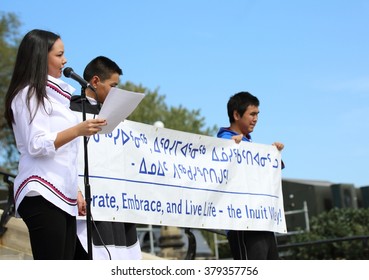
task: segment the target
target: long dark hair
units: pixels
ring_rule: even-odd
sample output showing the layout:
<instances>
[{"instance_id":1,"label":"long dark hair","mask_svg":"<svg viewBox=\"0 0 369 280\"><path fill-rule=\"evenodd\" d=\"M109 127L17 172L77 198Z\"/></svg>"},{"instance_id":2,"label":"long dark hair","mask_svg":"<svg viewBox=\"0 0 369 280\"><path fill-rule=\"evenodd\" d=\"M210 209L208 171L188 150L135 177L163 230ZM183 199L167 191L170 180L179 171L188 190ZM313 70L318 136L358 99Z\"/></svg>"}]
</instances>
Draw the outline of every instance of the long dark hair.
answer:
<instances>
[{"instance_id":1,"label":"long dark hair","mask_svg":"<svg viewBox=\"0 0 369 280\"><path fill-rule=\"evenodd\" d=\"M47 98L46 89L48 70L48 54L55 42L60 36L54 33L44 30L34 29L26 34L22 40L18 49L16 60L11 80L5 99L5 111L4 115L10 127L15 122L11 106L13 100L18 93L27 86L29 86L27 97L27 105L30 115L31 123L33 119L36 112L37 111L31 112L30 105L30 99L35 93L37 100L37 110L40 105L44 106L44 98Z\"/></svg>"}]
</instances>

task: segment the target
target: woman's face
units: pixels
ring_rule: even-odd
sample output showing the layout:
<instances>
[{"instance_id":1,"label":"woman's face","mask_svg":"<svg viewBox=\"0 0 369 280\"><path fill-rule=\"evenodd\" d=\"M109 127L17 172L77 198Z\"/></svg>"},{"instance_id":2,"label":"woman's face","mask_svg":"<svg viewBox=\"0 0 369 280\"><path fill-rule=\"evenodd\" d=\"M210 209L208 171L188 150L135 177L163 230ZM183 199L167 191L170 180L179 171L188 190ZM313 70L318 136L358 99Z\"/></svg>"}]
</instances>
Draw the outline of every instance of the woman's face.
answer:
<instances>
[{"instance_id":1,"label":"woman's face","mask_svg":"<svg viewBox=\"0 0 369 280\"><path fill-rule=\"evenodd\" d=\"M60 78L62 75L62 71L64 66L67 62L67 61L64 55L64 45L61 39L60 38L55 41L55 42L48 54L48 74L53 77L56 78Z\"/></svg>"}]
</instances>

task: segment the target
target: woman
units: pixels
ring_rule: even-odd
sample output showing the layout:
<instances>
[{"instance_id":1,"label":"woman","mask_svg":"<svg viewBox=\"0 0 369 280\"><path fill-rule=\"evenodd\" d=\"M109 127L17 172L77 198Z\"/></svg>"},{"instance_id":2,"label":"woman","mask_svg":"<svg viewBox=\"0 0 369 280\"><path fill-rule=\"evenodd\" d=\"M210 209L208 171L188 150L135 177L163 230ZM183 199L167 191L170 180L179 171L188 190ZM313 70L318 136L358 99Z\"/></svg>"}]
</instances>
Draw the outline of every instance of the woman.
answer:
<instances>
[{"instance_id":1,"label":"woman","mask_svg":"<svg viewBox=\"0 0 369 280\"><path fill-rule=\"evenodd\" d=\"M90 136L101 130L101 126L106 125L106 120L92 119L79 123L75 115L69 108L71 95L74 90L71 86L59 79L62 74L62 70L67 61L64 55L64 45L59 35L48 31L35 29L26 34L19 47L12 77L6 96L5 111L5 117L9 125L13 130L20 155L17 177L14 182L14 196L17 216L22 218L28 227L33 255L33 259L73 259L76 241L77 189L77 162L79 142L79 136Z\"/></svg>"}]
</instances>

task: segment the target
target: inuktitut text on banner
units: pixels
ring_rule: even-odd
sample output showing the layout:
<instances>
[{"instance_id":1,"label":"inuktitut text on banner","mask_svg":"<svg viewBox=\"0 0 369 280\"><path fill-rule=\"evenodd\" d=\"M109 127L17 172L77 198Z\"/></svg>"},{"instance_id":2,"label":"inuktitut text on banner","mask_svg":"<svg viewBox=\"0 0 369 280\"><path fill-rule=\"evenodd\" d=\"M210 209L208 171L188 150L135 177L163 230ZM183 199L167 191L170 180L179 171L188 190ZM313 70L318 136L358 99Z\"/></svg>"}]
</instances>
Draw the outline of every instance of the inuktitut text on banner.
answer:
<instances>
[{"instance_id":1,"label":"inuktitut text on banner","mask_svg":"<svg viewBox=\"0 0 369 280\"><path fill-rule=\"evenodd\" d=\"M91 193L91 212L94 220L130 222L139 224L164 225L193 228L248 230L265 230L286 233L286 228L281 181L281 154L274 146L255 143L243 142L237 144L232 140L221 139L214 137L188 133L125 120L120 123L110 134L96 134L88 139L88 170ZM84 150L81 143L79 162L80 189L84 190Z\"/></svg>"}]
</instances>

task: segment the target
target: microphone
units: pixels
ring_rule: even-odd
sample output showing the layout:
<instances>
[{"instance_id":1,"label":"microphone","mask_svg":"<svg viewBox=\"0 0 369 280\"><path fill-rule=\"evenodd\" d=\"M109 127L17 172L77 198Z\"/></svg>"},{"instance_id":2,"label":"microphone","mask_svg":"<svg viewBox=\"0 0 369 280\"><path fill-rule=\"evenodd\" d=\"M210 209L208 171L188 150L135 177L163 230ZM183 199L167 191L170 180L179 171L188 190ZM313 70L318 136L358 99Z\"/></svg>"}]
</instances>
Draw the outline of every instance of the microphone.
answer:
<instances>
[{"instance_id":1,"label":"microphone","mask_svg":"<svg viewBox=\"0 0 369 280\"><path fill-rule=\"evenodd\" d=\"M91 85L85 80L77 74L75 73L71 67L68 67L63 70L63 72L64 76L70 78L71 78L78 82L83 88L89 88L94 92L95 96L95 100L97 101L97 106L99 112L101 108L101 106L98 100L98 94L95 88Z\"/></svg>"},{"instance_id":2,"label":"microphone","mask_svg":"<svg viewBox=\"0 0 369 280\"><path fill-rule=\"evenodd\" d=\"M64 76L70 78L71 78L78 82L81 86L85 88L90 87L88 88L93 88L89 83L77 74L75 73L71 67L68 67L63 70L63 72Z\"/></svg>"}]
</instances>

